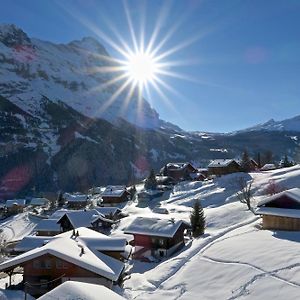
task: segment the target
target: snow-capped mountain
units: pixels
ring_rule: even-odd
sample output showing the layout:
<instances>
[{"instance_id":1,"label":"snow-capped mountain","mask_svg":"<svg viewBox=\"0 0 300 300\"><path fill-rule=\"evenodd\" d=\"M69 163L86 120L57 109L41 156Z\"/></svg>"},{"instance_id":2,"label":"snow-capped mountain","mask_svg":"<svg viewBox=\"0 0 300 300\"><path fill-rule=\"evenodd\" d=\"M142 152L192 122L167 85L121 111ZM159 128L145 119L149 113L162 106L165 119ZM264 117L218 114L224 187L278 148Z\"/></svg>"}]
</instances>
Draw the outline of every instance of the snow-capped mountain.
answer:
<instances>
[{"instance_id":1,"label":"snow-capped mountain","mask_svg":"<svg viewBox=\"0 0 300 300\"><path fill-rule=\"evenodd\" d=\"M121 93L117 92L124 82L118 80L112 84L106 84L117 77L114 73L105 71L105 68L112 66L111 58L103 46L95 39L88 37L78 41L73 41L67 44L57 44L36 39L30 38L19 28L14 25L0 25L0 94L8 99L25 111L33 115L38 115L41 100L44 96L53 101L61 101L86 116L93 118L100 118L113 121L120 117L143 128L153 128L159 126L159 118L157 112L151 108L148 102L143 99L141 104L137 99L137 95L131 96L130 101L126 101L128 89L124 89Z\"/></svg>"},{"instance_id":2,"label":"snow-capped mountain","mask_svg":"<svg viewBox=\"0 0 300 300\"><path fill-rule=\"evenodd\" d=\"M300 115L298 116L280 121L275 121L274 119L270 119L270 120L264 123L262 123L254 126L241 131L262 131L260 130L267 131L289 131L300 132Z\"/></svg>"}]
</instances>

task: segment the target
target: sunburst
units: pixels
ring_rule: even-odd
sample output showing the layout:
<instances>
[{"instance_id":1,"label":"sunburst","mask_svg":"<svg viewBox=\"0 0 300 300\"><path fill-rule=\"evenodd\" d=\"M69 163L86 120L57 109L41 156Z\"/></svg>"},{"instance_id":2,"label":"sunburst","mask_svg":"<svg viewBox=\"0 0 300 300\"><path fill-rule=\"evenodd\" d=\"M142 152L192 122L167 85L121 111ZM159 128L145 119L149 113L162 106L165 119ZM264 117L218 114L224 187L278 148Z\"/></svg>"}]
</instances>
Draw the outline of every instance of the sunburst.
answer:
<instances>
[{"instance_id":1,"label":"sunburst","mask_svg":"<svg viewBox=\"0 0 300 300\"><path fill-rule=\"evenodd\" d=\"M106 22L107 26L116 38L112 38L109 34L102 31L96 24L92 24L90 20L79 15L68 8L69 13L92 31L96 35L103 40L119 54L119 59L99 55L99 59L103 59L109 61L107 66L93 68L92 72L110 73L114 74L104 83L95 89L101 90L117 84L119 87L99 110L100 112L104 112L120 95L125 93L122 110L124 112L131 101L138 101L137 107L142 110L143 101L142 100L145 94L149 95L149 91L153 90L169 107L173 105L167 96L166 91L171 93L177 96L182 94L177 92L175 88L166 83L165 77L170 77L184 80L195 81L173 69L177 66L181 66L190 64L190 60L182 61L175 61L171 59L177 52L187 47L204 36L203 32L193 37L189 37L173 46L166 49L166 45L174 35L184 20L184 18L179 19L165 34L161 33L164 21L167 19L171 7L166 3L159 14L155 25L148 41L145 38L145 8L141 16L141 21L139 39L137 38L138 34L134 27L127 2L123 0L124 8L124 13L127 21L128 29L131 38L131 42L125 41L121 33L111 21L106 16L101 15L102 21Z\"/></svg>"}]
</instances>

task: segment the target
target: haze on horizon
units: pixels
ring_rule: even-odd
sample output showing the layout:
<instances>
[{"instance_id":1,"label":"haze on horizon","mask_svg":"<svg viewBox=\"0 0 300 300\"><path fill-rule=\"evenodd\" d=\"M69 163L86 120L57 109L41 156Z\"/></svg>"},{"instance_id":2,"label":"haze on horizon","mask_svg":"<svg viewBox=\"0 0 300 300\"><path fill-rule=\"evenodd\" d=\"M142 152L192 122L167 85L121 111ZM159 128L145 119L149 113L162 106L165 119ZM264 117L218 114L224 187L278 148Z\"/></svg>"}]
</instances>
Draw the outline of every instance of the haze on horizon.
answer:
<instances>
[{"instance_id":1,"label":"haze on horizon","mask_svg":"<svg viewBox=\"0 0 300 300\"><path fill-rule=\"evenodd\" d=\"M262 1L258 0L201 1L196 0L176 1L142 1L136 0L120 1L72 0L62 2L49 0L40 1L36 0L1 0L0 23L13 23L23 29L29 36L60 43L65 43L87 36L92 36L100 41L112 56L121 59L120 54L99 34L98 29L116 43L121 46L118 36L124 40L132 50L134 45L128 19L128 12L137 41L144 35L145 46L150 40L155 28L159 29L156 40L157 45L166 38L161 51L179 50L171 53L167 60L174 63L167 66L167 72L173 72L176 76L158 75L171 89L162 87L163 93L171 104L171 107L156 90L151 87L145 97L158 112L161 118L177 125L184 129L217 132L225 132L243 129L272 118L279 120L292 117L300 113L299 107L300 97L300 18L300 2L291 0L287 1L271 0Z\"/></svg>"}]
</instances>

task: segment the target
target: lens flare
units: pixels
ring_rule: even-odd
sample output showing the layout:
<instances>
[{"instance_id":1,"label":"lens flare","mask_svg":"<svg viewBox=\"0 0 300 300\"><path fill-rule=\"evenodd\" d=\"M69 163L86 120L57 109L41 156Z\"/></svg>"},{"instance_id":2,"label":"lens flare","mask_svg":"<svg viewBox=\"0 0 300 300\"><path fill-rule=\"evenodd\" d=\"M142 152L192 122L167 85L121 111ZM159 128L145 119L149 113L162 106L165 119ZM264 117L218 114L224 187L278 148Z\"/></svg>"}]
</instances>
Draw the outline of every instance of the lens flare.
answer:
<instances>
[{"instance_id":1,"label":"lens flare","mask_svg":"<svg viewBox=\"0 0 300 300\"><path fill-rule=\"evenodd\" d=\"M137 85L141 87L145 85L147 82L151 82L154 80L155 76L159 71L159 65L156 63L154 58L150 55L144 52L140 51L138 52L133 54L129 56L128 61L124 62L125 67L125 71L127 75L131 80L134 85Z\"/></svg>"}]
</instances>

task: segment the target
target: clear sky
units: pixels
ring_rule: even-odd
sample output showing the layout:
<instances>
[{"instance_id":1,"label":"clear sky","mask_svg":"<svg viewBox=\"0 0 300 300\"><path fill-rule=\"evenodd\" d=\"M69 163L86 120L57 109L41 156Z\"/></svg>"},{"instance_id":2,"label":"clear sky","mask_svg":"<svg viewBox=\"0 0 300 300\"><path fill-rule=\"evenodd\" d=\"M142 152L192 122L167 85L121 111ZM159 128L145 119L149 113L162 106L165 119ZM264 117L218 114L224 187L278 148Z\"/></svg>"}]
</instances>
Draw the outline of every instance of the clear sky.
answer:
<instances>
[{"instance_id":1,"label":"clear sky","mask_svg":"<svg viewBox=\"0 0 300 300\"><path fill-rule=\"evenodd\" d=\"M162 86L162 90L169 103L150 86L150 95L145 95L147 99L158 112L161 118L174 123L187 130L226 132L245 128L272 118L278 120L300 115L300 1L296 0L181 0L168 1L150 0L130 0L126 1L112 0L0 0L0 23L13 23L20 27L31 37L62 43L88 36L96 37L107 49L113 57L121 56L103 37L103 33L120 45L114 30L133 48L133 45L126 15L127 6L138 41L143 30L146 45L154 29L160 24L156 41L156 45L166 37L168 38L161 51L179 48L165 60L181 62L168 67L168 71L178 74L180 78L161 76L165 83L176 91L170 91ZM101 29L101 34L95 32Z\"/></svg>"}]
</instances>

